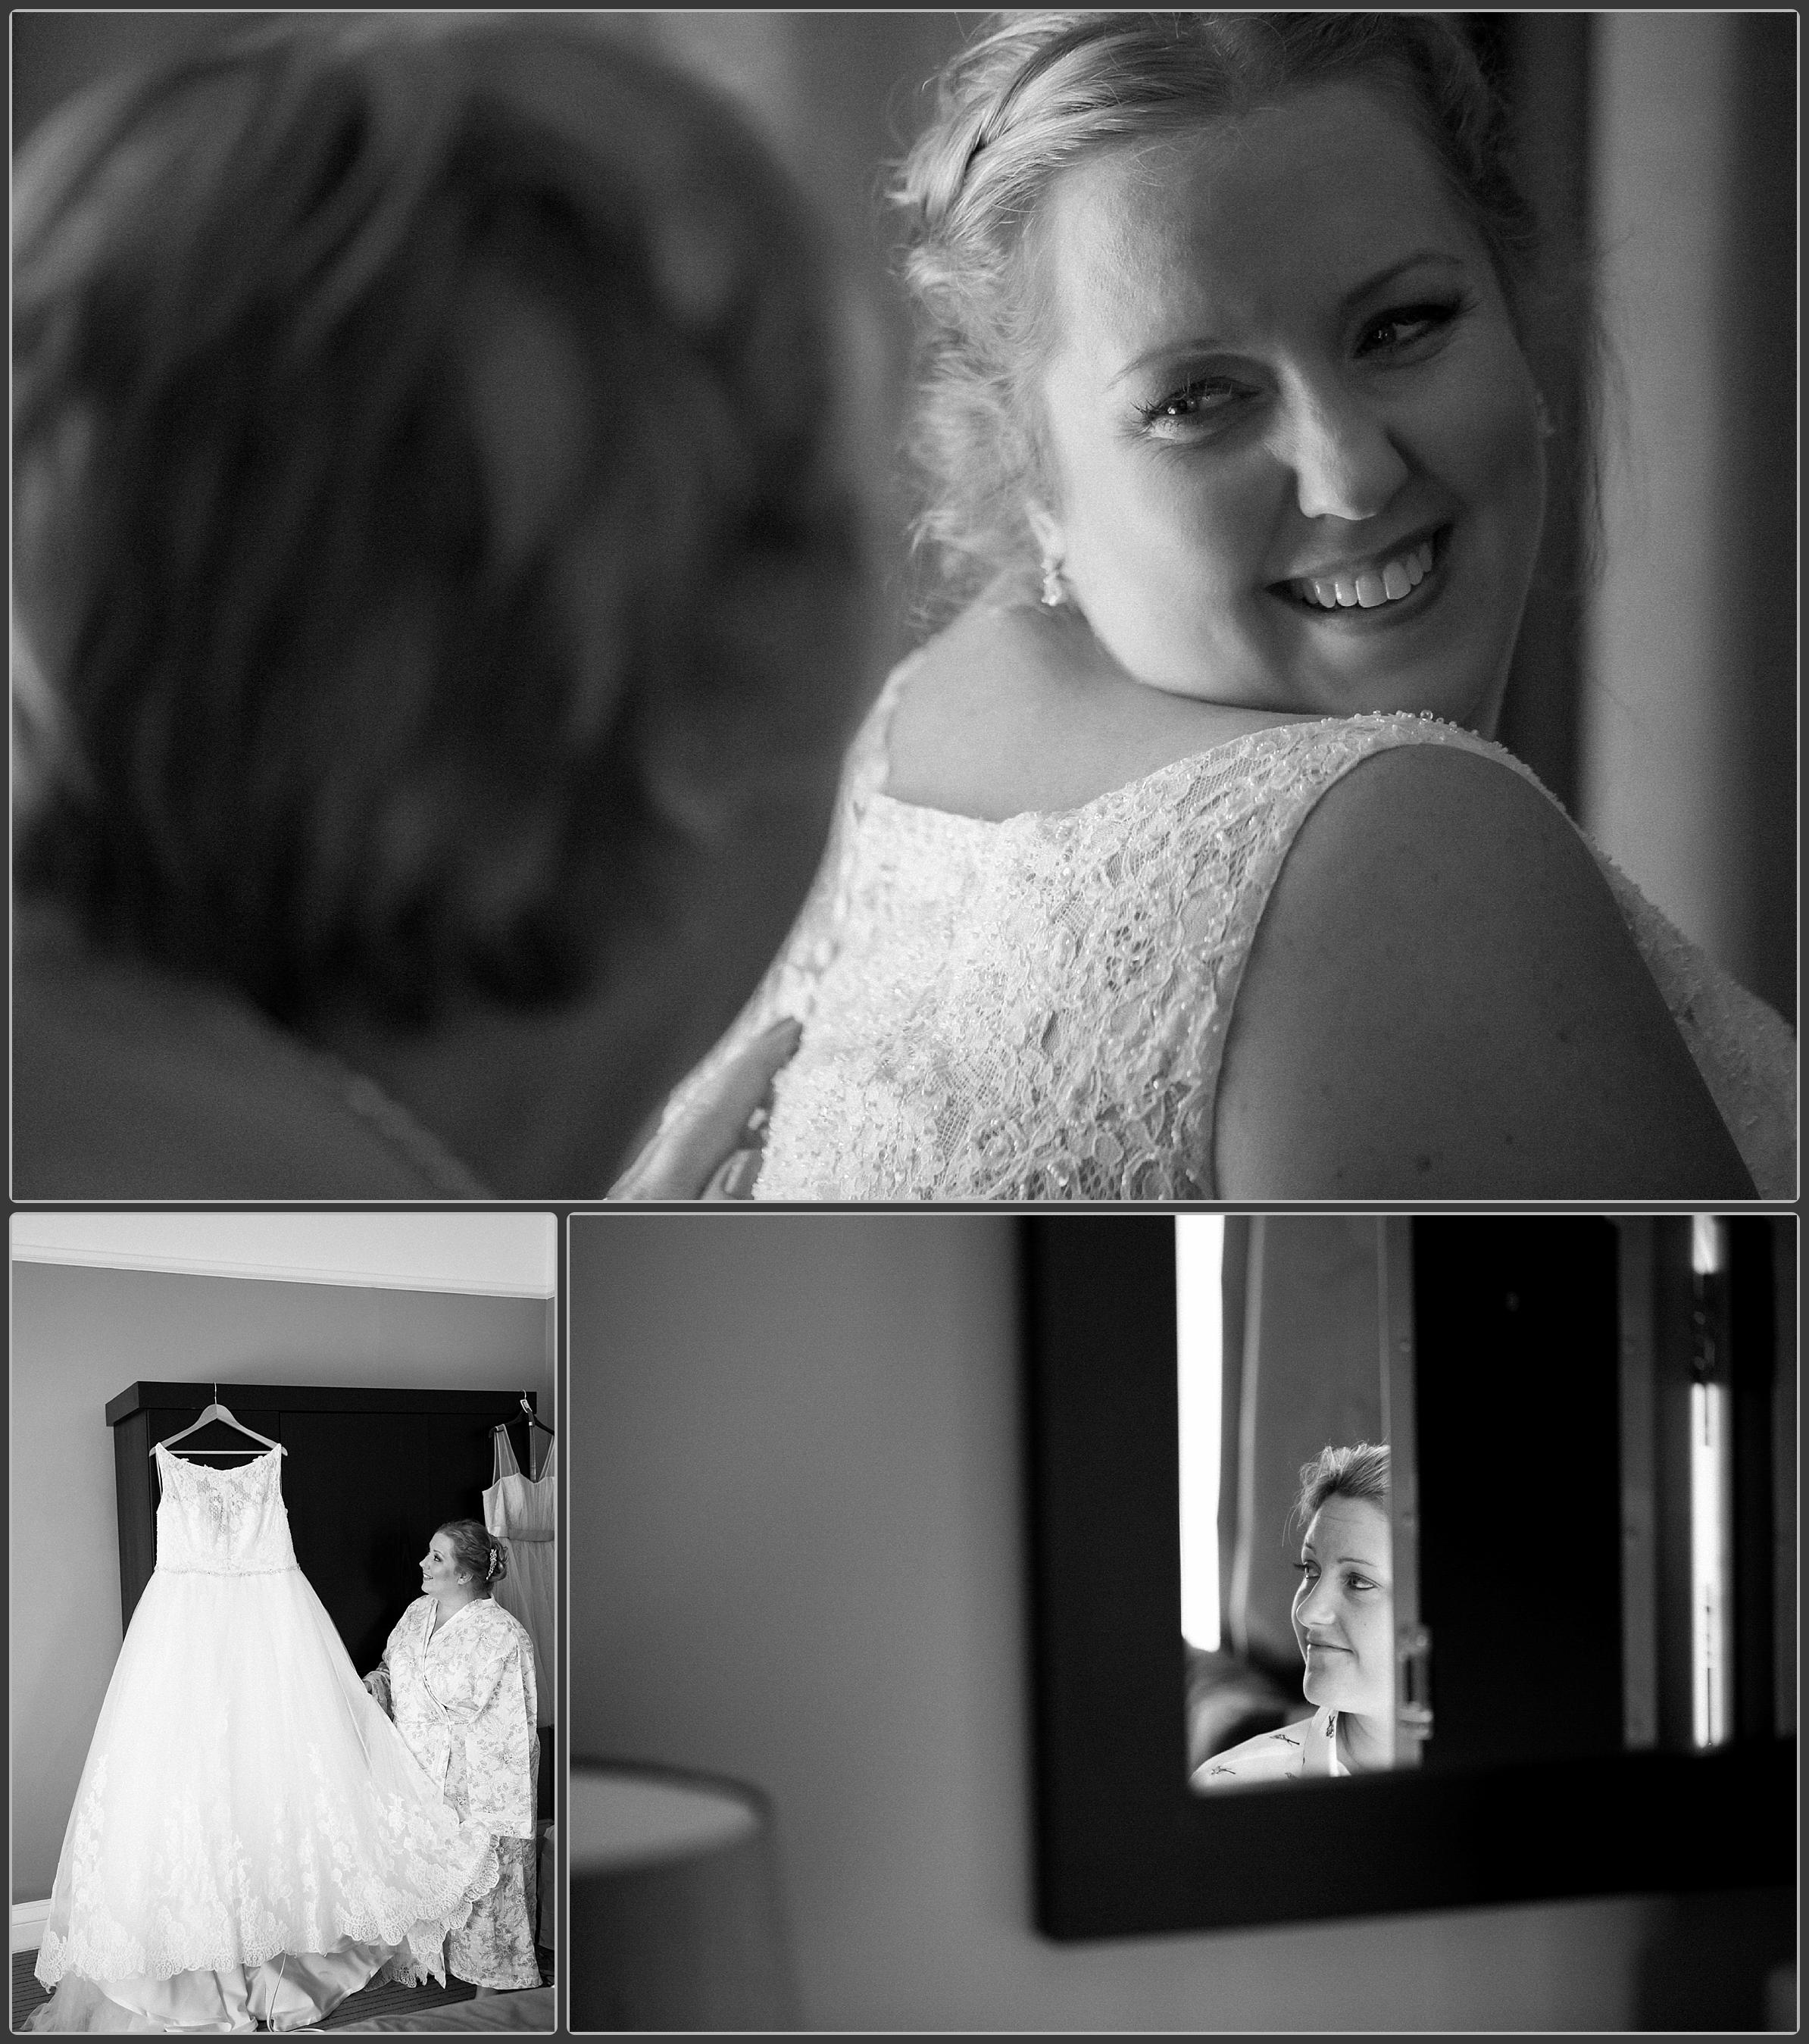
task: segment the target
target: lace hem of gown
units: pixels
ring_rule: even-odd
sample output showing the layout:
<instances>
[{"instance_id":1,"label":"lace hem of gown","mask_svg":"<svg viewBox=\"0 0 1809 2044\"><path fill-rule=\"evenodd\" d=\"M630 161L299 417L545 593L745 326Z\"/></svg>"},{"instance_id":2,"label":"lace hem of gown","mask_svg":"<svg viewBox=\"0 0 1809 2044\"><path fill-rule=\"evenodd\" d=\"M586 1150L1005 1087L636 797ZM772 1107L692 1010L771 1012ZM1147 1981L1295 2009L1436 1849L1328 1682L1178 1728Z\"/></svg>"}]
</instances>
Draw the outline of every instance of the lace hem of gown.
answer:
<instances>
[{"instance_id":1,"label":"lace hem of gown","mask_svg":"<svg viewBox=\"0 0 1809 2044\"><path fill-rule=\"evenodd\" d=\"M367 1877L357 1896L338 1896L304 1925L295 1919L291 1896L276 1896L277 1910L265 1908L248 1889L213 1908L191 1896L165 1909L157 1934L140 1934L110 1917L90 1875L98 1844L98 1817L106 1787L104 1769L94 1784L78 1823L73 1869L83 1921L67 1938L47 1927L33 1973L47 1988L71 1973L96 1982L128 1979L164 1980L188 1973L225 1973L238 1968L253 1969L288 1954L327 1954L347 1943L382 1946L392 1953L382 1973L409 1984L444 1977L444 1941L464 1930L477 1906L495 1888L503 1870L494 1841L474 1824L458 1824L459 1865L444 1868L438 1889L387 1888ZM378 1815L382 1829L416 1869L444 1842L444 1837L420 1824L403 1798L386 1797Z\"/></svg>"},{"instance_id":2,"label":"lace hem of gown","mask_svg":"<svg viewBox=\"0 0 1809 2044\"><path fill-rule=\"evenodd\" d=\"M1426 716L1378 713L1269 727L1175 762L1073 810L986 821L898 801L885 795L887 728L916 655L890 675L850 750L829 842L816 882L781 951L730 1032L671 1097L668 1119L710 1083L721 1063L783 1016L805 1024L799 1054L778 1076L757 1200L1211 1200L1213 1120L1225 1036L1254 932L1296 833L1320 796L1365 758L1402 744L1439 744L1495 759L1554 801L1526 766L1489 740ZM1604 855L1590 848L1762 1197L1795 1193L1795 1038L1783 1021L1691 945Z\"/></svg>"}]
</instances>

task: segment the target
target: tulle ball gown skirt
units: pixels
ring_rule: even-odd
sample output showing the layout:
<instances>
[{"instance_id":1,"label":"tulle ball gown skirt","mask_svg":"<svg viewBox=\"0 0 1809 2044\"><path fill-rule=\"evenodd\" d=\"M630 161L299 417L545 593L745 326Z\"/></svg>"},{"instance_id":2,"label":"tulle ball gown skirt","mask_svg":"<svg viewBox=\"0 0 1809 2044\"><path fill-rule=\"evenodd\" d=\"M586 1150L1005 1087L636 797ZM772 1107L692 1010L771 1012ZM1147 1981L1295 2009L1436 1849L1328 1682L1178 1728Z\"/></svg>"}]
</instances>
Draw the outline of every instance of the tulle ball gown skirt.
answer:
<instances>
[{"instance_id":1,"label":"tulle ball gown skirt","mask_svg":"<svg viewBox=\"0 0 1809 2044\"><path fill-rule=\"evenodd\" d=\"M497 1862L486 1834L457 1819L359 1681L331 1619L303 1573L294 1567L242 1573L157 1570L133 1615L102 1708L63 1846L36 1973L47 1987L61 1983L36 2028L213 2031L304 2027L377 1974L411 1981L444 1975L443 1939L496 1879Z\"/></svg>"}]
</instances>

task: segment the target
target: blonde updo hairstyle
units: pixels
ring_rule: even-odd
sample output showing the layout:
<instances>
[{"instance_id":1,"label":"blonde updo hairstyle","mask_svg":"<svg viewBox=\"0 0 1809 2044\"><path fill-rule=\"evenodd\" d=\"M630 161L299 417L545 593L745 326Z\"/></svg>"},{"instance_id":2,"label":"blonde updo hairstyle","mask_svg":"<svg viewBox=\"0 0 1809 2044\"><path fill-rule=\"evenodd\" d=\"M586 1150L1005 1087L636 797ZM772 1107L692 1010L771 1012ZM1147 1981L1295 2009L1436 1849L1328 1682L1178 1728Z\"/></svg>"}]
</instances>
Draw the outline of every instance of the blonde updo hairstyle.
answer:
<instances>
[{"instance_id":1,"label":"blonde updo hairstyle","mask_svg":"<svg viewBox=\"0 0 1809 2044\"><path fill-rule=\"evenodd\" d=\"M1024 511L1027 498L1052 502L1033 387L1049 344L1051 307L1037 256L1039 209L1053 178L1093 153L1181 132L1313 86L1360 79L1387 91L1425 144L1462 214L1486 247L1518 331L1536 277L1537 225L1508 165L1503 106L1456 21L1435 14L1039 12L997 15L938 77L935 114L901 165L890 196L908 219L903 276L920 315L919 397L910 448L924 490L914 536L938 559L943 600L952 608L1004 572L1031 570L1038 552ZM1581 345L1592 345L1593 328L1581 321Z\"/></svg>"},{"instance_id":2,"label":"blonde updo hairstyle","mask_svg":"<svg viewBox=\"0 0 1809 2044\"><path fill-rule=\"evenodd\" d=\"M1342 1447L1327 1446L1300 1469L1300 1485L1293 1513L1303 1531L1322 1505L1334 1496L1369 1503L1387 1515L1389 1508L1390 1451L1388 1445L1363 1443Z\"/></svg>"},{"instance_id":3,"label":"blonde updo hairstyle","mask_svg":"<svg viewBox=\"0 0 1809 2044\"><path fill-rule=\"evenodd\" d=\"M491 1535L480 1521L469 1517L444 1523L436 1531L447 1539L456 1566L468 1573L478 1595L487 1595L507 1573L507 1554L505 1543Z\"/></svg>"}]
</instances>

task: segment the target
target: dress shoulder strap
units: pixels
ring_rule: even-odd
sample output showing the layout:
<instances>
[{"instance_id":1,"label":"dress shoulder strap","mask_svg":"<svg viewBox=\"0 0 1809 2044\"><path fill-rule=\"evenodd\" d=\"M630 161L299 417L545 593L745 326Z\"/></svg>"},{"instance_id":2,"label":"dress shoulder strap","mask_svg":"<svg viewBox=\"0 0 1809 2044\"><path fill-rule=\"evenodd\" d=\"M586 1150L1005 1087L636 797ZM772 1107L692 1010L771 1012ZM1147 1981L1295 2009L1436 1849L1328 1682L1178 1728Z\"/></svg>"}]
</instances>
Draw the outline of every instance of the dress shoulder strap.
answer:
<instances>
[{"instance_id":1,"label":"dress shoulder strap","mask_svg":"<svg viewBox=\"0 0 1809 2044\"><path fill-rule=\"evenodd\" d=\"M1297 794L1301 818L1331 786L1363 761L1381 752L1407 747L1435 747L1490 759L1533 786L1554 807L1563 808L1530 767L1502 746L1468 729L1424 714L1385 712L1284 726L1258 736L1281 740L1289 770L1277 785Z\"/></svg>"},{"instance_id":2,"label":"dress shoulder strap","mask_svg":"<svg viewBox=\"0 0 1809 2044\"><path fill-rule=\"evenodd\" d=\"M1193 1045L1190 1116L1200 1155L1193 1175L1202 1197L1213 1197L1210 1153L1225 1043L1255 933L1287 855L1315 805L1343 776L1379 753L1406 746L1438 746L1489 757L1538 787L1536 775L1501 748L1458 727L1413 714L1387 713L1268 727L1182 763L1150 781L1162 783L1163 801L1142 803L1146 828L1159 841L1137 862L1149 864L1178 829L1184 840L1179 936L1188 960L1176 989L1201 1021Z\"/></svg>"},{"instance_id":3,"label":"dress shoulder strap","mask_svg":"<svg viewBox=\"0 0 1809 2044\"><path fill-rule=\"evenodd\" d=\"M1320 720L1267 729L1208 757L1211 801L1209 815L1220 831L1230 823L1239 840L1240 855L1235 863L1229 934L1241 949L1247 947L1279 871L1302 827L1319 802L1346 774L1373 756L1405 747L1435 747L1490 759L1527 782L1563 814L1562 808L1525 766L1503 748L1458 727L1412 714L1396 713Z\"/></svg>"},{"instance_id":4,"label":"dress shoulder strap","mask_svg":"<svg viewBox=\"0 0 1809 2044\"><path fill-rule=\"evenodd\" d=\"M841 790L842 798L859 804L883 788L888 770L887 747L890 726L904 686L925 655L921 647L906 656L890 670L857 731L845 756Z\"/></svg>"},{"instance_id":5,"label":"dress shoulder strap","mask_svg":"<svg viewBox=\"0 0 1809 2044\"><path fill-rule=\"evenodd\" d=\"M1315 804L1348 772L1376 755L1405 746L1434 746L1488 758L1525 781L1564 816L1590 854L1762 1197L1792 1198L1796 1185L1795 1037L1785 1024L1677 932L1592 843L1531 770L1503 747L1470 732L1427 717L1392 713L1317 721L1257 733L1229 763L1246 812L1240 858L1219 935L1215 1036L1205 1057L1207 1098L1215 1099L1225 1032L1254 932L1286 855Z\"/></svg>"},{"instance_id":6,"label":"dress shoulder strap","mask_svg":"<svg viewBox=\"0 0 1809 2044\"><path fill-rule=\"evenodd\" d=\"M493 1452L492 1484L500 1481L505 1476L520 1473L507 1426L499 1423L492 1428Z\"/></svg>"}]
</instances>

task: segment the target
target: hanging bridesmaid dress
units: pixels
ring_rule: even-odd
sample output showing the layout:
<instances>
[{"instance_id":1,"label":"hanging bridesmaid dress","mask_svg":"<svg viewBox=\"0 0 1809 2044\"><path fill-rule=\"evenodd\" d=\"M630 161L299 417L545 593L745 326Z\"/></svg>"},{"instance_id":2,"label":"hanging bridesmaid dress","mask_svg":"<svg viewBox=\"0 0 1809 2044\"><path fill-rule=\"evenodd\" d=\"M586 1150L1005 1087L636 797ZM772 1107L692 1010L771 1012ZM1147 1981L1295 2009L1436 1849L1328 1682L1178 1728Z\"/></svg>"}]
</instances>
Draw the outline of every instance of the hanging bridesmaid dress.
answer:
<instances>
[{"instance_id":1,"label":"hanging bridesmaid dress","mask_svg":"<svg viewBox=\"0 0 1809 2044\"><path fill-rule=\"evenodd\" d=\"M497 1878L497 1859L485 1832L455 1818L359 1681L331 1619L296 1563L280 1487L280 1447L233 1470L188 1462L158 1444L157 1566L131 1619L97 1723L62 1849L36 1973L55 1993L33 2027L108 2032L221 2032L305 2027L372 1978L444 1979L444 1941Z\"/></svg>"},{"instance_id":2,"label":"hanging bridesmaid dress","mask_svg":"<svg viewBox=\"0 0 1809 2044\"><path fill-rule=\"evenodd\" d=\"M485 1524L491 1535L508 1543L509 1573L494 1586L494 1600L525 1626L534 1644L539 1726L555 1723L556 1441L550 1442L540 1476L532 1481L520 1469L506 1427L493 1427L493 1482L483 1494Z\"/></svg>"}]
</instances>

